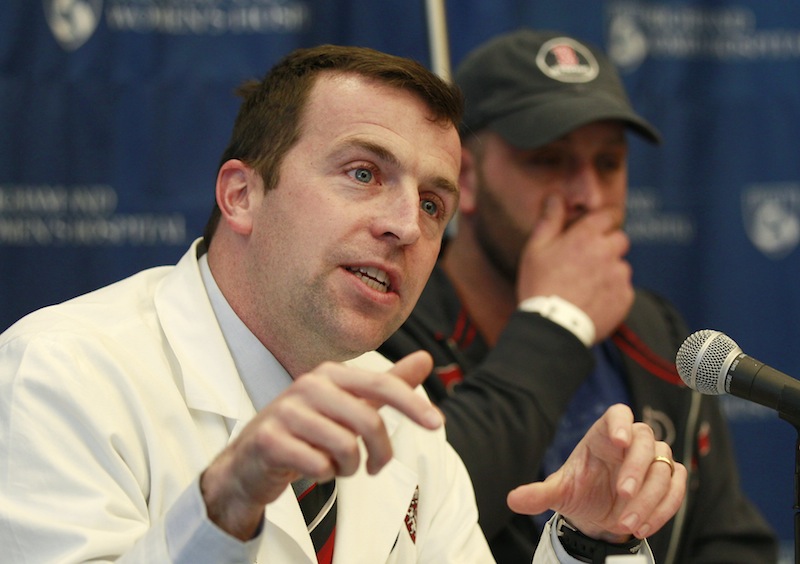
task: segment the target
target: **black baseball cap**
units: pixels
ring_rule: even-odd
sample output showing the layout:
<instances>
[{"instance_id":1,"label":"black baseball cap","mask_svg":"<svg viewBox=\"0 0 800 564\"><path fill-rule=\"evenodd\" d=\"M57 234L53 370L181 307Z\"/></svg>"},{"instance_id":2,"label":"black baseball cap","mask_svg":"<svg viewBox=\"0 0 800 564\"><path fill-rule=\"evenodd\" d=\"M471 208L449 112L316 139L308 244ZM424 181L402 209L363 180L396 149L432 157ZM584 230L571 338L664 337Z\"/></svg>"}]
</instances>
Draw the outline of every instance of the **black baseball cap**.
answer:
<instances>
[{"instance_id":1,"label":"black baseball cap","mask_svg":"<svg viewBox=\"0 0 800 564\"><path fill-rule=\"evenodd\" d=\"M466 109L462 126L462 134L487 128L494 131L511 144L520 148L535 148L549 143L582 126L595 121L613 119L622 121L632 130L651 142L660 143L660 135L656 128L634 111L616 69L600 49L559 32L521 29L491 39L468 54L455 71L454 80L464 93Z\"/></svg>"}]
</instances>

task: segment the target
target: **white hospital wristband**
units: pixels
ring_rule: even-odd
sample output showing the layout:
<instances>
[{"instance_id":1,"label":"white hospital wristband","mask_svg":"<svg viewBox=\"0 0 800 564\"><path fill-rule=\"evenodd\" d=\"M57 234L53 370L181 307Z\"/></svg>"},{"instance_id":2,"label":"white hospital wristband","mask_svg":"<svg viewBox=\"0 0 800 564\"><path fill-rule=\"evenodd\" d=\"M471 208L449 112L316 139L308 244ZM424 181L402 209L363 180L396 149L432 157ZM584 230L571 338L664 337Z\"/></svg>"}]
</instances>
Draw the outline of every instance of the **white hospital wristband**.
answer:
<instances>
[{"instance_id":1,"label":"white hospital wristband","mask_svg":"<svg viewBox=\"0 0 800 564\"><path fill-rule=\"evenodd\" d=\"M570 331L587 347L592 346L595 336L595 326L590 317L582 310L573 304L555 295L549 296L538 296L525 299L519 304L518 309L524 311L537 313Z\"/></svg>"}]
</instances>

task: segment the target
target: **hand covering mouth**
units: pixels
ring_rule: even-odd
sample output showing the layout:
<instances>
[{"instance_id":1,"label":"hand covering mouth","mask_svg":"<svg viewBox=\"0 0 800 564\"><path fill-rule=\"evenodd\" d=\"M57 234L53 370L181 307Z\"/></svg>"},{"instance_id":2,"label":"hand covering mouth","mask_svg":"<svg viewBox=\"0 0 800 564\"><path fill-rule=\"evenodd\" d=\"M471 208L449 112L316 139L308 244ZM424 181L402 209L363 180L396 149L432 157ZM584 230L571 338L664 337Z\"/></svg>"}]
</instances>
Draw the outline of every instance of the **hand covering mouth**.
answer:
<instances>
[{"instance_id":1,"label":"hand covering mouth","mask_svg":"<svg viewBox=\"0 0 800 564\"><path fill-rule=\"evenodd\" d=\"M380 292L385 293L389 291L389 278L387 273L375 267L369 266L371 267L344 267L349 271L354 274L364 282L367 286Z\"/></svg>"}]
</instances>

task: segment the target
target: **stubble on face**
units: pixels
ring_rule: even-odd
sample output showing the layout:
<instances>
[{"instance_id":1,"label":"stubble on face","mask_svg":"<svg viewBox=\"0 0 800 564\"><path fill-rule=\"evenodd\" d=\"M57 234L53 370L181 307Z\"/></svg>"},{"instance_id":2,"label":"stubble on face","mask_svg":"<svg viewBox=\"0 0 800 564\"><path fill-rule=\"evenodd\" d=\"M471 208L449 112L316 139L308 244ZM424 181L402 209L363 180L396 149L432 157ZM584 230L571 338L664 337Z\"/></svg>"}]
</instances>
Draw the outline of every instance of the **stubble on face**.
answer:
<instances>
[{"instance_id":1,"label":"stubble on face","mask_svg":"<svg viewBox=\"0 0 800 564\"><path fill-rule=\"evenodd\" d=\"M492 188L486 178L482 164L478 158L476 169L476 203L473 218L476 239L484 254L497 271L512 285L516 283L519 262L522 251L531 233L531 229L524 229L516 223L504 204L501 197Z\"/></svg>"}]
</instances>

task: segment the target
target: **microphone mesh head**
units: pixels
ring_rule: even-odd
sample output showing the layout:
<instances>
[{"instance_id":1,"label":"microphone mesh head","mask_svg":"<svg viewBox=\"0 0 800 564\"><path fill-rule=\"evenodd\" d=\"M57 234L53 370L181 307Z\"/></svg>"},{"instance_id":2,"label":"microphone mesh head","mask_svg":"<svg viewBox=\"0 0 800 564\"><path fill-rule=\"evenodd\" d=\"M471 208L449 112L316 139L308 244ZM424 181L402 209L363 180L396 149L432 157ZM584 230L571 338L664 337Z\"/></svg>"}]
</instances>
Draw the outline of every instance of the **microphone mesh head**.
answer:
<instances>
[{"instance_id":1,"label":"microphone mesh head","mask_svg":"<svg viewBox=\"0 0 800 564\"><path fill-rule=\"evenodd\" d=\"M732 352L738 354L742 351L731 338L721 332L712 330L702 330L694 333L687 338L681 346L676 357L676 364L679 374L684 382L690 387L704 394L719 395L727 392L725 385L728 364Z\"/></svg>"}]
</instances>

